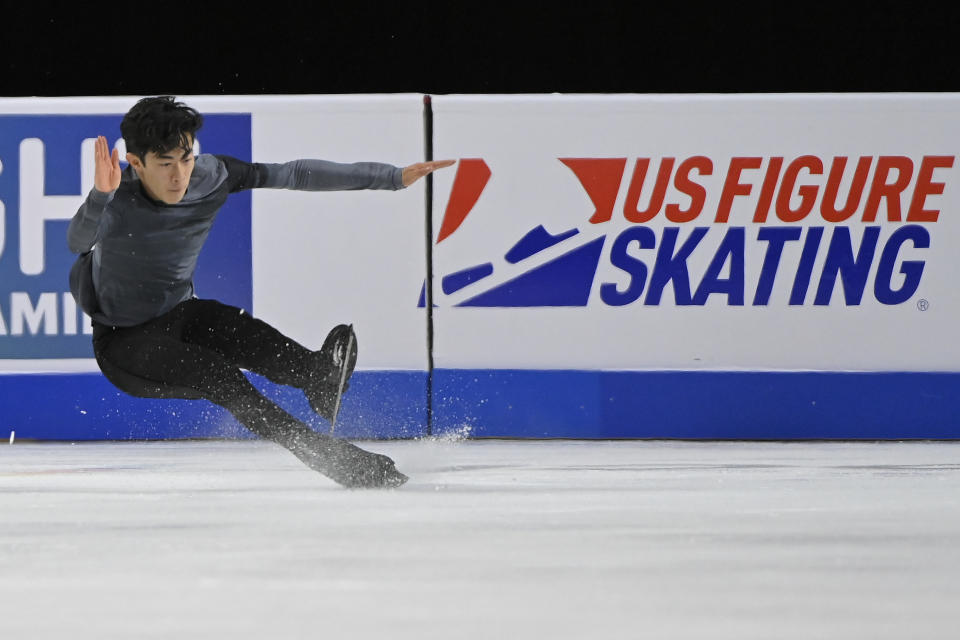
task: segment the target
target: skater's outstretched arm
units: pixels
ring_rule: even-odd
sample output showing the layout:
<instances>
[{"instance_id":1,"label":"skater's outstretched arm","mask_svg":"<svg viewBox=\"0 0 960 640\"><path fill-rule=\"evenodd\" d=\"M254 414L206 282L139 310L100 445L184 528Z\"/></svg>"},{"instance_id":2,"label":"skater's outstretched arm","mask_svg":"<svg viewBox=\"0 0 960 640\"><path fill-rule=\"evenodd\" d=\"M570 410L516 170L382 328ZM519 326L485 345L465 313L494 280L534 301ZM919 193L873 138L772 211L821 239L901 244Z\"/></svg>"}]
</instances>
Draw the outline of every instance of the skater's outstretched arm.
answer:
<instances>
[{"instance_id":1,"label":"skater's outstretched arm","mask_svg":"<svg viewBox=\"0 0 960 640\"><path fill-rule=\"evenodd\" d=\"M229 192L258 188L268 188L313 191L358 190L362 189L395 190L405 188L420 178L436 170L454 164L453 160L418 163L402 168L390 164L373 162L339 163L316 159L303 159L279 164L265 163L250 163L228 156L218 155L227 167Z\"/></svg>"}]
</instances>

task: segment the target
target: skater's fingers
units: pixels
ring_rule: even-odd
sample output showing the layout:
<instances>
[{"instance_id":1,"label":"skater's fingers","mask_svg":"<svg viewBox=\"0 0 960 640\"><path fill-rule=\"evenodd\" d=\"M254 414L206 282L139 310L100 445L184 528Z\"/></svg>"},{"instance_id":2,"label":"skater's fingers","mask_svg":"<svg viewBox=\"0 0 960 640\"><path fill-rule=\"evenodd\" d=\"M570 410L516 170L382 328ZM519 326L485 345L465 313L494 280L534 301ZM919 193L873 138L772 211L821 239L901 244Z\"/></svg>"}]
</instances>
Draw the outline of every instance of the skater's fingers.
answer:
<instances>
[{"instance_id":1,"label":"skater's fingers","mask_svg":"<svg viewBox=\"0 0 960 640\"><path fill-rule=\"evenodd\" d=\"M95 146L95 160L97 163L106 164L112 162L111 154L106 137L102 136L99 136L96 141ZM114 149L117 156L117 164L119 161L118 150Z\"/></svg>"},{"instance_id":2,"label":"skater's fingers","mask_svg":"<svg viewBox=\"0 0 960 640\"><path fill-rule=\"evenodd\" d=\"M121 180L121 171L119 163L119 150L115 148L111 151L105 136L98 136L95 142L94 175L94 185L97 190L104 193L108 193L118 188Z\"/></svg>"},{"instance_id":3,"label":"skater's fingers","mask_svg":"<svg viewBox=\"0 0 960 640\"><path fill-rule=\"evenodd\" d=\"M420 178L431 173L436 170L450 166L456 162L453 160L442 160L440 161L433 161L413 164L403 169L403 182L404 186L409 186Z\"/></svg>"},{"instance_id":4,"label":"skater's fingers","mask_svg":"<svg viewBox=\"0 0 960 640\"><path fill-rule=\"evenodd\" d=\"M421 163L415 165L424 171L424 175L445 167L452 166L455 162L455 160L442 160L438 161L432 161Z\"/></svg>"}]
</instances>

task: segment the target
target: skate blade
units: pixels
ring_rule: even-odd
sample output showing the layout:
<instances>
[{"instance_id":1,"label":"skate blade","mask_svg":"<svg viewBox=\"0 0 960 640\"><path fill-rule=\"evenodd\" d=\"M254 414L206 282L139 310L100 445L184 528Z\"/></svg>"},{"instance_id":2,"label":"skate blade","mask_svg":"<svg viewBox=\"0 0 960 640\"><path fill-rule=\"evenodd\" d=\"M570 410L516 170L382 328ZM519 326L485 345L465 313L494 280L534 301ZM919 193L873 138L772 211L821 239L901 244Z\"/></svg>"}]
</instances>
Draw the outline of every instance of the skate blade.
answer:
<instances>
[{"instance_id":1,"label":"skate blade","mask_svg":"<svg viewBox=\"0 0 960 640\"><path fill-rule=\"evenodd\" d=\"M337 481L346 488L353 490L372 490L388 488L396 488L401 486L409 480L408 476L398 471L394 468L385 472L381 478L374 480L370 478L360 479L355 479L344 481Z\"/></svg>"},{"instance_id":2,"label":"skate blade","mask_svg":"<svg viewBox=\"0 0 960 640\"><path fill-rule=\"evenodd\" d=\"M393 468L385 477L383 487L394 488L399 487L406 483L409 479L409 477Z\"/></svg>"}]
</instances>

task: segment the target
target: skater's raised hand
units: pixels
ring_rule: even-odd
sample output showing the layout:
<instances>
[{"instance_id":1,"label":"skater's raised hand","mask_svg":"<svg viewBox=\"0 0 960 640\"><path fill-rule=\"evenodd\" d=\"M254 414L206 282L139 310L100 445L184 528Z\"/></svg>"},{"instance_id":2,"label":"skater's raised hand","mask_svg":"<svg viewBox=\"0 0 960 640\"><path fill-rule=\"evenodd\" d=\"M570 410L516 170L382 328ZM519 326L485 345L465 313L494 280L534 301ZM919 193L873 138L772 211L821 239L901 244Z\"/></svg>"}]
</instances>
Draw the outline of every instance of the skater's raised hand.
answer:
<instances>
[{"instance_id":1,"label":"skater's raised hand","mask_svg":"<svg viewBox=\"0 0 960 640\"><path fill-rule=\"evenodd\" d=\"M404 168L402 172L402 180L405 187L409 186L422 177L427 175L438 169L444 168L454 164L456 160L443 160L439 161L433 161L413 164Z\"/></svg>"},{"instance_id":2,"label":"skater's raised hand","mask_svg":"<svg viewBox=\"0 0 960 640\"><path fill-rule=\"evenodd\" d=\"M104 136L98 136L95 145L95 166L94 187L101 192L108 193L117 189L121 181L121 170L119 164L119 152L116 148L110 153L107 140Z\"/></svg>"}]
</instances>

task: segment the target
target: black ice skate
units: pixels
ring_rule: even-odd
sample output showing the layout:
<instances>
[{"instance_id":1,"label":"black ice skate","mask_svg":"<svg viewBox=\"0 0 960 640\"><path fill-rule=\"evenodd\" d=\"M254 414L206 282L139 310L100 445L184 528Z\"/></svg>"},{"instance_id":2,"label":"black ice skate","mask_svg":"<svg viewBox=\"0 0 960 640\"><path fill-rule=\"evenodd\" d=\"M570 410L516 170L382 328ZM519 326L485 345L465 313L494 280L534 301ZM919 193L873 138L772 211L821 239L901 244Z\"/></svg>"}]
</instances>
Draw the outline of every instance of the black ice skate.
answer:
<instances>
[{"instance_id":1,"label":"black ice skate","mask_svg":"<svg viewBox=\"0 0 960 640\"><path fill-rule=\"evenodd\" d=\"M331 330L319 351L314 352L314 361L310 376L303 390L314 411L332 424L335 423L342 394L349 388L348 382L356 363L358 351L356 337L351 326L340 324Z\"/></svg>"},{"instance_id":2,"label":"black ice skate","mask_svg":"<svg viewBox=\"0 0 960 640\"><path fill-rule=\"evenodd\" d=\"M408 480L407 476L397 470L393 460L387 456L366 451L344 440L316 432L300 435L297 440L287 446L299 459L312 469L321 473L347 488L393 488L401 486Z\"/></svg>"}]
</instances>

